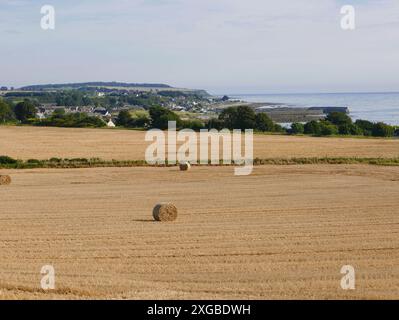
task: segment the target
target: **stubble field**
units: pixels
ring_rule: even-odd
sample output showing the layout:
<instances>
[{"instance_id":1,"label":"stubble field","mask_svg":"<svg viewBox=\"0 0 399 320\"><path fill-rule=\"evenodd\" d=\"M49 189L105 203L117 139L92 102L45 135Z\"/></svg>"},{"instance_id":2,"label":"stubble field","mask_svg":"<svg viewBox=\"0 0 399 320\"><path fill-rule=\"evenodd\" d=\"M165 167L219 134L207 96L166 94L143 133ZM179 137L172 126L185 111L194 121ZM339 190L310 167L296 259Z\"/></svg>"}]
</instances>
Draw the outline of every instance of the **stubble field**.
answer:
<instances>
[{"instance_id":1,"label":"stubble field","mask_svg":"<svg viewBox=\"0 0 399 320\"><path fill-rule=\"evenodd\" d=\"M0 174L10 174L14 182L8 186L0 186L0 299L32 298L93 299L101 298L134 299L292 299L296 298L315 299L351 298L360 299L399 299L399 168L365 165L296 165L292 166L256 166L251 176L234 176L232 167L194 167L191 171L181 172L176 168L108 168L72 169L0 170ZM119 159L142 159L141 148L145 148L144 133L131 131L37 128L0 128L0 153L24 159L34 158L94 156ZM347 156L354 152L359 156L398 156L398 140L354 139L327 139L260 136L255 143L255 154L271 150L282 157L288 152L293 155L322 156L330 149ZM171 223L153 223L152 209L157 202L174 202L179 210L178 221ZM56 274L56 291L44 292L40 289L40 267L53 264ZM342 265L353 265L356 272L356 290L346 291L340 288Z\"/></svg>"},{"instance_id":2,"label":"stubble field","mask_svg":"<svg viewBox=\"0 0 399 320\"><path fill-rule=\"evenodd\" d=\"M399 282L399 168L362 166L275 166L256 167L254 173L247 177L234 177L231 168L198 168L182 174L175 168L107 168L55 170L43 169L12 172L13 185L0 188L1 209L0 218L0 298L64 298L195 299L226 298L239 299L310 298L398 298ZM172 201L179 208L179 219L173 223L157 223L152 221L152 208L158 201ZM40 268L48 263L56 269L56 292L42 293L40 289ZM357 275L356 290L348 292L340 288L341 266L354 265Z\"/></svg>"},{"instance_id":3,"label":"stubble field","mask_svg":"<svg viewBox=\"0 0 399 320\"><path fill-rule=\"evenodd\" d=\"M0 126L0 154L25 160L30 159L44 160L52 157L65 158L85 158L98 157L105 160L143 160L146 148L151 143L145 141L145 132L141 131L110 129L79 129L61 128ZM399 157L399 139L372 139L350 138L326 138L276 135L254 135L254 156L260 158L324 157Z\"/></svg>"}]
</instances>

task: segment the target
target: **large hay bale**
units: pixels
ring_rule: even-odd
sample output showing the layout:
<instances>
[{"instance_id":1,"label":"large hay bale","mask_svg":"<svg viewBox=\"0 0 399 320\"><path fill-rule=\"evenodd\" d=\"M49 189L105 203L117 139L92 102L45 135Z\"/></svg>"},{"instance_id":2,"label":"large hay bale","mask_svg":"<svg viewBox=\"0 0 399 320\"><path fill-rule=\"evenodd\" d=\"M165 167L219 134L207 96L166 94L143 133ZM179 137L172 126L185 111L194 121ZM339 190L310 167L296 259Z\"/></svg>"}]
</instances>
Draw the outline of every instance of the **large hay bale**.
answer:
<instances>
[{"instance_id":1,"label":"large hay bale","mask_svg":"<svg viewBox=\"0 0 399 320\"><path fill-rule=\"evenodd\" d=\"M171 203L160 203L155 206L153 210L153 216L156 221L167 222L173 221L176 220L177 216L177 209L175 205Z\"/></svg>"},{"instance_id":2,"label":"large hay bale","mask_svg":"<svg viewBox=\"0 0 399 320\"><path fill-rule=\"evenodd\" d=\"M180 163L179 165L180 171L187 171L191 169L191 166L189 162L183 162L185 163Z\"/></svg>"},{"instance_id":3,"label":"large hay bale","mask_svg":"<svg viewBox=\"0 0 399 320\"><path fill-rule=\"evenodd\" d=\"M11 182L11 177L7 175L0 175L0 185L9 185Z\"/></svg>"}]
</instances>

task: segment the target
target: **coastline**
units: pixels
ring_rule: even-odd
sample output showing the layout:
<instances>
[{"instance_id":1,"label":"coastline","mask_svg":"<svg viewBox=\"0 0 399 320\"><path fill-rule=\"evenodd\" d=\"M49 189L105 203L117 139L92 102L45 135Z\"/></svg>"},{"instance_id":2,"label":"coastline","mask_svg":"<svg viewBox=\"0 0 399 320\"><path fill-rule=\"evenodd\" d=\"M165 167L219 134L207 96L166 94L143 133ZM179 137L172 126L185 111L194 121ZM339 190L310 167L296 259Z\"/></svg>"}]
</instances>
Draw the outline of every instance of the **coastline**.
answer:
<instances>
[{"instance_id":1,"label":"coastline","mask_svg":"<svg viewBox=\"0 0 399 320\"><path fill-rule=\"evenodd\" d=\"M233 100L241 100L248 104L254 104L258 107L262 105L266 107L287 108L291 110L300 109L305 109L315 107L319 108L328 107L349 107L349 114L353 120L362 119L374 122L383 122L392 125L399 126L399 92L375 93L369 93L324 93L280 94L232 94L228 96Z\"/></svg>"}]
</instances>

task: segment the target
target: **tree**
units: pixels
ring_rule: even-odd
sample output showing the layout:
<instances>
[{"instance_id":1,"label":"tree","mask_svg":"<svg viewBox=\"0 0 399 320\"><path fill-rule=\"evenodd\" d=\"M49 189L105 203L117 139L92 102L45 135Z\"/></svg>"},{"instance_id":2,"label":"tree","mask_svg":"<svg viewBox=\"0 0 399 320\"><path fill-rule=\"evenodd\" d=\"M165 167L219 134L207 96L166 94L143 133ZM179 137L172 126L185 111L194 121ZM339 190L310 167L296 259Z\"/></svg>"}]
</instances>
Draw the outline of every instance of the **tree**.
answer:
<instances>
[{"instance_id":1,"label":"tree","mask_svg":"<svg viewBox=\"0 0 399 320\"><path fill-rule=\"evenodd\" d=\"M191 129L195 131L199 131L202 129L204 129L204 124L201 120L197 119L194 119L190 120L182 121L182 127L189 129Z\"/></svg>"},{"instance_id":2,"label":"tree","mask_svg":"<svg viewBox=\"0 0 399 320\"><path fill-rule=\"evenodd\" d=\"M22 122L26 122L28 119L35 118L36 116L37 110L35 106L30 100L26 99L24 101L17 104L14 109L14 112L17 119Z\"/></svg>"},{"instance_id":3,"label":"tree","mask_svg":"<svg viewBox=\"0 0 399 320\"><path fill-rule=\"evenodd\" d=\"M94 116L89 116L85 113L71 113L67 114L60 114L52 115L51 117L44 119L40 121L34 122L35 125L42 126L70 127L76 127L80 128L89 127L103 127L107 124L103 120L98 117Z\"/></svg>"},{"instance_id":4,"label":"tree","mask_svg":"<svg viewBox=\"0 0 399 320\"><path fill-rule=\"evenodd\" d=\"M206 124L207 129L210 130L212 129L221 130L224 128L224 122L222 120L215 118L211 118Z\"/></svg>"},{"instance_id":5,"label":"tree","mask_svg":"<svg viewBox=\"0 0 399 320\"><path fill-rule=\"evenodd\" d=\"M373 129L374 125L372 122L365 120L356 120L355 125L360 128L363 132L363 135L367 136L371 136L372 134Z\"/></svg>"},{"instance_id":6,"label":"tree","mask_svg":"<svg viewBox=\"0 0 399 320\"><path fill-rule=\"evenodd\" d=\"M239 106L237 107L230 107L223 110L219 117L219 120L223 121L225 127L231 130L234 129L239 129L243 130L248 129L254 129L256 124L255 123L255 118L256 116L253 108L246 106Z\"/></svg>"},{"instance_id":7,"label":"tree","mask_svg":"<svg viewBox=\"0 0 399 320\"><path fill-rule=\"evenodd\" d=\"M222 122L224 127L230 129L230 130L235 129L236 122L237 116L237 108L235 107L230 107L225 109L224 109L219 116L219 120Z\"/></svg>"},{"instance_id":8,"label":"tree","mask_svg":"<svg viewBox=\"0 0 399 320\"><path fill-rule=\"evenodd\" d=\"M311 121L305 124L304 128L304 132L305 134L320 135L321 133L321 127L319 122L314 120Z\"/></svg>"},{"instance_id":9,"label":"tree","mask_svg":"<svg viewBox=\"0 0 399 320\"><path fill-rule=\"evenodd\" d=\"M326 120L333 124L338 126L343 125L348 125L352 124L352 120L346 113L342 112L332 112L327 115Z\"/></svg>"},{"instance_id":10,"label":"tree","mask_svg":"<svg viewBox=\"0 0 399 320\"><path fill-rule=\"evenodd\" d=\"M255 117L255 128L260 131L265 132L273 132L275 128L272 119L265 113L257 113Z\"/></svg>"},{"instance_id":11,"label":"tree","mask_svg":"<svg viewBox=\"0 0 399 320\"><path fill-rule=\"evenodd\" d=\"M352 124L350 128L351 135L363 135L364 133L362 129L356 125L354 124Z\"/></svg>"},{"instance_id":12,"label":"tree","mask_svg":"<svg viewBox=\"0 0 399 320\"><path fill-rule=\"evenodd\" d=\"M157 128L163 130L168 129L168 122L171 121L176 121L177 128L181 126L181 120L179 116L175 113L174 112L163 107L156 106L158 107L151 107L149 110L151 121L151 125L153 128Z\"/></svg>"},{"instance_id":13,"label":"tree","mask_svg":"<svg viewBox=\"0 0 399 320\"><path fill-rule=\"evenodd\" d=\"M18 161L17 160L12 158L8 156L0 156L0 164L16 164Z\"/></svg>"},{"instance_id":14,"label":"tree","mask_svg":"<svg viewBox=\"0 0 399 320\"><path fill-rule=\"evenodd\" d=\"M128 126L128 124L132 121L132 117L129 111L127 110L121 110L118 115L117 119L116 120L116 125L121 126Z\"/></svg>"},{"instance_id":15,"label":"tree","mask_svg":"<svg viewBox=\"0 0 399 320\"><path fill-rule=\"evenodd\" d=\"M293 134L303 134L305 130L304 125L301 123L292 123L290 133Z\"/></svg>"},{"instance_id":16,"label":"tree","mask_svg":"<svg viewBox=\"0 0 399 320\"><path fill-rule=\"evenodd\" d=\"M248 129L254 129L255 127L255 121L256 115L252 107L246 106L238 106L236 116L237 114L236 123L236 128L234 129L239 129L243 130Z\"/></svg>"},{"instance_id":17,"label":"tree","mask_svg":"<svg viewBox=\"0 0 399 320\"><path fill-rule=\"evenodd\" d=\"M1 99L0 100L0 122L5 123L5 122L13 120L14 116L14 115L11 108L6 102Z\"/></svg>"},{"instance_id":18,"label":"tree","mask_svg":"<svg viewBox=\"0 0 399 320\"><path fill-rule=\"evenodd\" d=\"M380 122L373 125L372 135L376 137L391 137L394 135L394 131L395 131L394 127L386 124L382 122Z\"/></svg>"},{"instance_id":19,"label":"tree","mask_svg":"<svg viewBox=\"0 0 399 320\"><path fill-rule=\"evenodd\" d=\"M352 123L353 124L343 124L338 126L338 128L339 134L344 135L363 135L363 130L359 127L356 125Z\"/></svg>"},{"instance_id":20,"label":"tree","mask_svg":"<svg viewBox=\"0 0 399 320\"><path fill-rule=\"evenodd\" d=\"M338 134L338 130L337 126L327 121L324 121L320 122L320 135L327 136L331 135L335 135Z\"/></svg>"},{"instance_id":21,"label":"tree","mask_svg":"<svg viewBox=\"0 0 399 320\"><path fill-rule=\"evenodd\" d=\"M131 123L130 127L131 126L139 128L145 128L149 126L150 124L150 120L148 116L144 115L141 115L136 118L133 118L130 123Z\"/></svg>"}]
</instances>

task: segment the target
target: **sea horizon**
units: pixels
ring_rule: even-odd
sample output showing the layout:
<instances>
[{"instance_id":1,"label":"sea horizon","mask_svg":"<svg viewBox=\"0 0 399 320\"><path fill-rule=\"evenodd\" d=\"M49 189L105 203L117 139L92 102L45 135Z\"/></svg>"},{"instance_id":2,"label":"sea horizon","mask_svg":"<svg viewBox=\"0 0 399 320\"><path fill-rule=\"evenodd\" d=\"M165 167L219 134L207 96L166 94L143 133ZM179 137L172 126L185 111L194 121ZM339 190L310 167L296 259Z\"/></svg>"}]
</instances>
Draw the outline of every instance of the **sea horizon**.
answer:
<instances>
[{"instance_id":1,"label":"sea horizon","mask_svg":"<svg viewBox=\"0 0 399 320\"><path fill-rule=\"evenodd\" d=\"M350 111L350 115L353 120L362 119L374 122L384 122L393 125L399 125L399 92L394 91L392 92L353 92L309 93L279 93L275 94L267 93L254 93L246 94L234 93L226 94L232 99L236 99L249 102L271 104L275 103L276 106L297 107L348 107Z\"/></svg>"}]
</instances>

